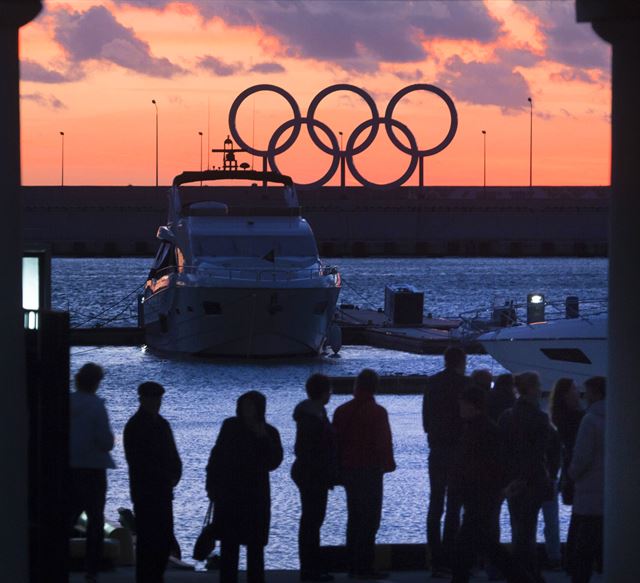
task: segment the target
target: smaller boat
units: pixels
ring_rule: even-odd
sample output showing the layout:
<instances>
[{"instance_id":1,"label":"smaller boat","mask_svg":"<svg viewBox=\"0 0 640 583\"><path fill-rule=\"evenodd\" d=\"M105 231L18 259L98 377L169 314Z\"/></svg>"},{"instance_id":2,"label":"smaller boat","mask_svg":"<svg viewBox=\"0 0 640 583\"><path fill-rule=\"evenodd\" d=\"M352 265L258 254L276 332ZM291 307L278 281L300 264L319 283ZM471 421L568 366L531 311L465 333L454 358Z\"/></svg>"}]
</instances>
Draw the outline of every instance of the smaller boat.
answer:
<instances>
[{"instance_id":1,"label":"smaller boat","mask_svg":"<svg viewBox=\"0 0 640 583\"><path fill-rule=\"evenodd\" d=\"M608 354L606 300L583 302L578 311L574 303L571 310L567 301L561 306L552 302L545 302L543 297L538 309L540 316L538 322L524 316L528 305L519 306L512 303L491 310L491 317L483 320L476 310L476 316L462 315L466 337L476 339L492 357L505 368L514 373L529 371L538 372L544 389L550 389L558 378L571 377L579 384L593 376L606 376Z\"/></svg>"}]
</instances>

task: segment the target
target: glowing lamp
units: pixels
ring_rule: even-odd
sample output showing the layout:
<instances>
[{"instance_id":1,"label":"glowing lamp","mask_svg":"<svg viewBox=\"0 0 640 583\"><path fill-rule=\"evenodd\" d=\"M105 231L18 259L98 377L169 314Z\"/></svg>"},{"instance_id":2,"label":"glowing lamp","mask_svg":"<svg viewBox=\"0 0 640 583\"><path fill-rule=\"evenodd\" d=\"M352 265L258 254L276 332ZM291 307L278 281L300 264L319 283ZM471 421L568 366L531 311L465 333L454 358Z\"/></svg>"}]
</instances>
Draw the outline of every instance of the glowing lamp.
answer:
<instances>
[{"instance_id":1,"label":"glowing lamp","mask_svg":"<svg viewBox=\"0 0 640 583\"><path fill-rule=\"evenodd\" d=\"M532 293L527 295L527 323L529 324L539 322L543 322L545 319L545 299L543 294L537 293Z\"/></svg>"},{"instance_id":2,"label":"glowing lamp","mask_svg":"<svg viewBox=\"0 0 640 583\"><path fill-rule=\"evenodd\" d=\"M46 251L29 251L23 253L22 264L22 304L24 316L24 328L30 330L37 330L39 323L39 311L49 309L50 305L50 257Z\"/></svg>"}]
</instances>

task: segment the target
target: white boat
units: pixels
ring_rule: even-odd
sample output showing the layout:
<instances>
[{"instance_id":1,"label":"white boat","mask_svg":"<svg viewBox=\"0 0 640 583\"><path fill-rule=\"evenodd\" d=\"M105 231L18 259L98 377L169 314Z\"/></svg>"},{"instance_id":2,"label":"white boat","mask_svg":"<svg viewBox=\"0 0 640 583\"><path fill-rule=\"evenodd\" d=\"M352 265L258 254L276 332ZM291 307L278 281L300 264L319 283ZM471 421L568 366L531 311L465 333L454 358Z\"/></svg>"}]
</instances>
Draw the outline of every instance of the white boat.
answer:
<instances>
[{"instance_id":1,"label":"white boat","mask_svg":"<svg viewBox=\"0 0 640 583\"><path fill-rule=\"evenodd\" d=\"M268 357L317 354L322 350L330 328L341 285L337 268L324 265L319 257L313 231L301 215L292 178L273 173L238 170L209 170L202 172L185 172L175 178L170 193L168 222L158 229L157 237L161 242L141 298L140 313L148 347L162 352L233 357ZM226 204L212 199L188 201L187 189L179 190L182 184L213 180L250 181L252 189L276 183L283 202L277 206L246 207ZM213 191L228 199L233 191L218 185Z\"/></svg>"},{"instance_id":2,"label":"white boat","mask_svg":"<svg viewBox=\"0 0 640 583\"><path fill-rule=\"evenodd\" d=\"M519 308L510 303L506 313L514 315L513 325L494 327L489 331L476 335L477 339L491 356L506 369L514 373L529 371L539 372L543 388L551 389L558 378L565 377L573 378L579 385L591 376L606 376L608 354L606 300L598 300L594 302L585 302L579 313L572 314L573 317L566 317L551 303L546 304L551 312L538 322L519 322L517 315ZM493 309L493 322L497 321L501 314Z\"/></svg>"}]
</instances>

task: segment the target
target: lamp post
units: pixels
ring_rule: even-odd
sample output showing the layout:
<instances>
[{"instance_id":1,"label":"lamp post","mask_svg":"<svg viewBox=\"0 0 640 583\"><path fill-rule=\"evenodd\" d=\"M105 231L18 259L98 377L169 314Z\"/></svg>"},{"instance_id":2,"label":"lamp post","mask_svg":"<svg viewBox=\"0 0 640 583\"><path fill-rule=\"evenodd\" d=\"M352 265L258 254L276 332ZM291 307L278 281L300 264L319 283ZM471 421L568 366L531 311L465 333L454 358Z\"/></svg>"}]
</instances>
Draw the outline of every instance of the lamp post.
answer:
<instances>
[{"instance_id":1,"label":"lamp post","mask_svg":"<svg viewBox=\"0 0 640 583\"><path fill-rule=\"evenodd\" d=\"M529 186L532 187L532 134L533 112L533 107L532 98L528 96L528 101L530 104L530 175Z\"/></svg>"},{"instance_id":2,"label":"lamp post","mask_svg":"<svg viewBox=\"0 0 640 583\"><path fill-rule=\"evenodd\" d=\"M61 137L61 187L65 186L64 185L64 136L65 136L64 132L60 131L59 133Z\"/></svg>"},{"instance_id":3,"label":"lamp post","mask_svg":"<svg viewBox=\"0 0 640 583\"><path fill-rule=\"evenodd\" d=\"M199 130L198 134L200 137L200 172L204 171L203 170L203 157L202 153L203 141L203 132ZM202 186L202 179L200 182L200 186Z\"/></svg>"},{"instance_id":4,"label":"lamp post","mask_svg":"<svg viewBox=\"0 0 640 583\"><path fill-rule=\"evenodd\" d=\"M482 129L483 139L483 188L486 188L486 131Z\"/></svg>"},{"instance_id":5,"label":"lamp post","mask_svg":"<svg viewBox=\"0 0 640 583\"><path fill-rule=\"evenodd\" d=\"M156 157L155 180L156 188L158 185L158 161L159 147L158 124L158 107L155 99L153 99L152 102L155 107L155 141Z\"/></svg>"}]
</instances>

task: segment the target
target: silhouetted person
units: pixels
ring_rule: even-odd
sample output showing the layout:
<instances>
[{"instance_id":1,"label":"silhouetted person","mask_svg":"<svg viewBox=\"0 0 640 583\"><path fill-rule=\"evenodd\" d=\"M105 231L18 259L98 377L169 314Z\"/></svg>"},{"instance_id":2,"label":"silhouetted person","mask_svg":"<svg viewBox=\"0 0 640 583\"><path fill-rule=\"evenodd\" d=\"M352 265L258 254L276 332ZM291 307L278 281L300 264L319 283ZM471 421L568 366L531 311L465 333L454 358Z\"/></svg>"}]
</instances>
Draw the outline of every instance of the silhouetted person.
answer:
<instances>
[{"instance_id":1,"label":"silhouetted person","mask_svg":"<svg viewBox=\"0 0 640 583\"><path fill-rule=\"evenodd\" d=\"M504 373L496 377L493 387L486 396L486 411L489 418L495 423L497 423L502 413L513 406L515 402L514 383L514 379L512 373ZM501 504L494 509L494 514L491 519L491 535L493 544L500 543L500 520ZM499 573L496 566L489 564L487 568L487 572L491 580L499 580Z\"/></svg>"},{"instance_id":2,"label":"silhouetted person","mask_svg":"<svg viewBox=\"0 0 640 583\"><path fill-rule=\"evenodd\" d=\"M553 494L553 485L550 477L547 456L549 449L551 426L546 414L539 409L539 401L541 393L540 381L536 372L525 372L515 376L515 383L519 396L514 406L503 414L499 421L505 453L504 457L508 483L505 491L511 516L512 538L514 557L524 569L534 577L536 581L542 581L537 558L536 537L538 514L544 501L550 499Z\"/></svg>"},{"instance_id":3,"label":"silhouetted person","mask_svg":"<svg viewBox=\"0 0 640 583\"><path fill-rule=\"evenodd\" d=\"M493 388L489 393L487 397L487 413L490 419L497 423L502 413L513 406L516 399L514 389L514 379L512 373L507 373L496 376Z\"/></svg>"},{"instance_id":4,"label":"silhouetted person","mask_svg":"<svg viewBox=\"0 0 640 583\"><path fill-rule=\"evenodd\" d=\"M334 430L328 419L325 407L331 396L331 385L328 377L321 374L312 374L306 382L307 399L299 403L294 410L293 417L296 423L295 460L292 466L291 475L300 492L301 512L298 541L299 545L300 581L330 581L334 578L324 570L319 558L320 543L320 530L325 517L329 489L335 485L337 477L337 456Z\"/></svg>"},{"instance_id":5,"label":"silhouetted person","mask_svg":"<svg viewBox=\"0 0 640 583\"><path fill-rule=\"evenodd\" d=\"M471 373L470 377L472 382L489 393L492 387L493 381L493 376L490 370L485 368L480 369L476 369Z\"/></svg>"},{"instance_id":6,"label":"silhouetted person","mask_svg":"<svg viewBox=\"0 0 640 583\"><path fill-rule=\"evenodd\" d=\"M86 541L86 581L95 581L101 563L103 545L104 511L107 487L106 469L116 467L110 453L115 443L104 402L96 394L103 376L103 370L98 364L86 363L75 375L76 390L70 396L70 472L71 486L70 493L71 527L75 525L80 514L84 511L87 516Z\"/></svg>"},{"instance_id":7,"label":"silhouetted person","mask_svg":"<svg viewBox=\"0 0 640 583\"><path fill-rule=\"evenodd\" d=\"M568 471L579 426L585 414L580 402L580 397L577 386L574 380L570 378L561 378L556 383L551 393L549 401L549 412L552 423L556 427L560 437L563 449L563 462L561 480L561 490L564 504L572 505L574 484L569 475Z\"/></svg>"},{"instance_id":8,"label":"silhouetted person","mask_svg":"<svg viewBox=\"0 0 640 583\"><path fill-rule=\"evenodd\" d=\"M173 490L181 478L182 466L170 425L160 414L164 388L156 382L144 382L138 388L139 408L126 424L124 430L124 448L129 470L130 489L135 515L137 536L136 547L136 583L161 583L169 557L173 538Z\"/></svg>"},{"instance_id":9,"label":"silhouetted person","mask_svg":"<svg viewBox=\"0 0 640 583\"><path fill-rule=\"evenodd\" d=\"M585 396L589 406L585 415L581 422L576 439L569 471L575 483L572 519L575 530L575 542L573 548L574 557L571 561L573 583L586 583L590 580L595 563L601 566L603 547L604 477L605 400L606 390L606 381L604 377L592 377L585 382Z\"/></svg>"},{"instance_id":10,"label":"silhouetted person","mask_svg":"<svg viewBox=\"0 0 640 583\"><path fill-rule=\"evenodd\" d=\"M458 400L463 390L471 384L469 377L465 376L466 362L466 353L455 346L446 350L444 357L444 370L428 378L423 401L423 428L427 435L429 447L429 470L430 492L429 507L427 517L427 541L430 547L432 567L432 576L441 576L444 570L452 566L452 554L455 537L459 527L461 503L459 496L451 485L451 475L462 431L462 421L460 416ZM444 529L441 536L441 520L445 513Z\"/></svg>"},{"instance_id":11,"label":"silhouetted person","mask_svg":"<svg viewBox=\"0 0 640 583\"><path fill-rule=\"evenodd\" d=\"M544 525L544 537L546 557L547 561L545 566L546 570L561 570L562 559L560 537L558 488L559 472L562 465L562 444L556 428L552 425L549 431L547 447L547 467L552 486L549 497L543 501L541 509Z\"/></svg>"},{"instance_id":12,"label":"silhouetted person","mask_svg":"<svg viewBox=\"0 0 640 583\"><path fill-rule=\"evenodd\" d=\"M549 399L549 410L551 421L557 429L562 445L562 469L559 488L565 505L573 505L574 483L568 472L572 457L573 450L579 426L584 414L580 401L580 396L575 381L570 378L561 378L556 382ZM575 542L575 526L571 520L567 534L566 549L566 556L568 560L574 556L572 549ZM567 563L567 571L571 570L570 559Z\"/></svg>"},{"instance_id":13,"label":"silhouetted person","mask_svg":"<svg viewBox=\"0 0 640 583\"><path fill-rule=\"evenodd\" d=\"M383 475L396 469L393 453L392 437L386 409L375 402L374 396L378 389L379 377L372 369L364 369L355 380L354 398L335 409L333 422L337 435L342 477L346 492L348 516L346 540L350 575L358 579L386 579L387 574L374 571L375 538L380 525L383 494Z\"/></svg>"},{"instance_id":14,"label":"silhouetted person","mask_svg":"<svg viewBox=\"0 0 640 583\"><path fill-rule=\"evenodd\" d=\"M268 543L271 512L271 502L269 473L282 463L283 453L279 432L265 421L266 397L258 391L248 391L237 400L236 416L224 420L207 466L206 491L214 506L214 520L217 535L221 543L220 583L236 583L238 578L239 547L244 544L247 548L247 583L264 583L264 548Z\"/></svg>"},{"instance_id":15,"label":"silhouetted person","mask_svg":"<svg viewBox=\"0 0 640 583\"><path fill-rule=\"evenodd\" d=\"M525 574L517 571L509 554L499 542L499 530L497 540L494 534L494 518L498 513L503 500L502 489L506 486L501 438L499 427L485 414L486 390L475 384L463 389L459 399L460 413L463 420L463 428L459 452L453 474L453 480L460 494L463 508L463 520L456 538L456 549L452 583L467 583L470 579L470 570L478 553L490 559L492 565L496 567L513 583L523 583L529 580Z\"/></svg>"}]
</instances>

